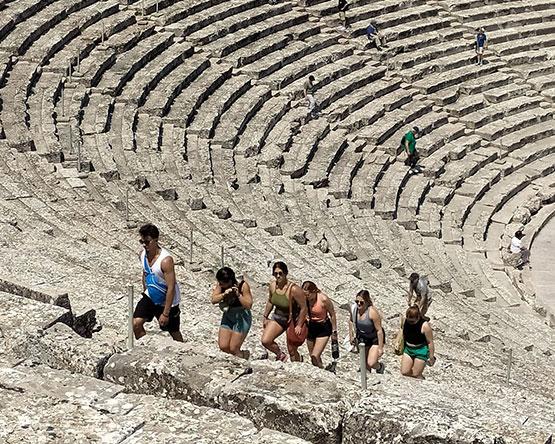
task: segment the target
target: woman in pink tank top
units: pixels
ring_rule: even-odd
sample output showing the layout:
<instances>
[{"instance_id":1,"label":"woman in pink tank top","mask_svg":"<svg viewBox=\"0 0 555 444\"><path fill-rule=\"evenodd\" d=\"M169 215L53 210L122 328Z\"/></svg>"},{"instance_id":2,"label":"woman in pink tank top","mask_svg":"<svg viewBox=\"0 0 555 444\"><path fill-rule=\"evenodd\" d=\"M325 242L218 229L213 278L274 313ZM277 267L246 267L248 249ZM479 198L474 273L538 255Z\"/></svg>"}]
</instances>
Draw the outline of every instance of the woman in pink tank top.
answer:
<instances>
[{"instance_id":1,"label":"woman in pink tank top","mask_svg":"<svg viewBox=\"0 0 555 444\"><path fill-rule=\"evenodd\" d=\"M318 288L312 281L305 281L302 286L307 298L309 319L308 326L307 344L313 366L323 368L323 363L321 357L323 351L332 335L337 339L337 326L336 315L332 301L322 292Z\"/></svg>"}]
</instances>

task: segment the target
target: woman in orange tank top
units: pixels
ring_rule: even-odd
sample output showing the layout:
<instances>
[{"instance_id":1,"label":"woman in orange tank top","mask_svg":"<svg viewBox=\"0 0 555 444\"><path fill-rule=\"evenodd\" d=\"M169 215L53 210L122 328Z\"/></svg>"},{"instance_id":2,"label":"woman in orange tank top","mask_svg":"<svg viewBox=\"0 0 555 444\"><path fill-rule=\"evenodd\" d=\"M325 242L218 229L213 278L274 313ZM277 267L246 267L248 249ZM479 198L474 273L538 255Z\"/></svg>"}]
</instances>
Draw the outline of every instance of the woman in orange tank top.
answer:
<instances>
[{"instance_id":1,"label":"woman in orange tank top","mask_svg":"<svg viewBox=\"0 0 555 444\"><path fill-rule=\"evenodd\" d=\"M336 315L332 301L322 292L318 288L312 281L305 281L302 286L307 298L309 318L308 327L307 344L313 366L323 368L323 363L321 357L323 351L332 335L337 339L337 326Z\"/></svg>"}]
</instances>

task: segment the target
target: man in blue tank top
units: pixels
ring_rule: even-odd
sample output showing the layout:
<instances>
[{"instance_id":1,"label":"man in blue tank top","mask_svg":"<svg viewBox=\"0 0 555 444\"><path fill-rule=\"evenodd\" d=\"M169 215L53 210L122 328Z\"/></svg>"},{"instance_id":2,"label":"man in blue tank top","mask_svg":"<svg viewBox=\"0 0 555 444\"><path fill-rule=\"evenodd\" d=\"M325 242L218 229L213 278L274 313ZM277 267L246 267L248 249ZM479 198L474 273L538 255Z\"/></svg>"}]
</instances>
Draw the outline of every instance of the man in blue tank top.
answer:
<instances>
[{"instance_id":1,"label":"man in blue tank top","mask_svg":"<svg viewBox=\"0 0 555 444\"><path fill-rule=\"evenodd\" d=\"M146 224L139 229L140 241L144 248L140 254L140 258L143 269L143 296L136 306L133 316L133 326L135 337L139 339L146 334L144 327L145 322L151 322L155 316L159 323L160 329L169 333L174 340L184 342L180 329L180 290L176 280L174 262L169 252L158 245L159 231L154 224Z\"/></svg>"},{"instance_id":2,"label":"man in blue tank top","mask_svg":"<svg viewBox=\"0 0 555 444\"><path fill-rule=\"evenodd\" d=\"M484 28L478 28L475 42L477 58L477 65L482 65L483 63L484 52L487 47L487 37Z\"/></svg>"}]
</instances>

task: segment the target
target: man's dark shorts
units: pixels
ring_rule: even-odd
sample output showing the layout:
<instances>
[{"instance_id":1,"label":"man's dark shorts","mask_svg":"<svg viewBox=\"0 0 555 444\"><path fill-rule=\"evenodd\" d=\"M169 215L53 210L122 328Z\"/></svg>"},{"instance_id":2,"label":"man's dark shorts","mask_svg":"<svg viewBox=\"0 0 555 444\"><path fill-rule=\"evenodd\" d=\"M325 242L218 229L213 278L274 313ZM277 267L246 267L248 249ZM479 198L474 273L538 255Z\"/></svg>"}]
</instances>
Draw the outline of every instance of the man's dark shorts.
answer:
<instances>
[{"instance_id":1,"label":"man's dark shorts","mask_svg":"<svg viewBox=\"0 0 555 444\"><path fill-rule=\"evenodd\" d=\"M144 319L148 322L152 321L155 316L157 320L163 312L165 306L154 304L150 298L143 294L142 299L138 302L133 315L134 318L140 318ZM169 316L169 320L167 325L159 328L163 331L174 332L180 331L180 310L179 305L170 308Z\"/></svg>"}]
</instances>

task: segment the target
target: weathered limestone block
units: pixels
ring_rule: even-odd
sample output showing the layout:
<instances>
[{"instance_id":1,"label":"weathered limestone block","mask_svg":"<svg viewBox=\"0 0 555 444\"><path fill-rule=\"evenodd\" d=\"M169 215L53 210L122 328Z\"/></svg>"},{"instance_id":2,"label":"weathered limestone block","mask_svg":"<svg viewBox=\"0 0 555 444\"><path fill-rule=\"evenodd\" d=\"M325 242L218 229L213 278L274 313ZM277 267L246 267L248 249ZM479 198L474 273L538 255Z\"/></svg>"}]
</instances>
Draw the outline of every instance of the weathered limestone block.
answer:
<instances>
[{"instance_id":1,"label":"weathered limestone block","mask_svg":"<svg viewBox=\"0 0 555 444\"><path fill-rule=\"evenodd\" d=\"M190 205L191 210L195 211L196 210L201 210L205 208L206 208L202 197L198 196L194 197L191 197L188 201L189 207Z\"/></svg>"},{"instance_id":2,"label":"weathered limestone block","mask_svg":"<svg viewBox=\"0 0 555 444\"><path fill-rule=\"evenodd\" d=\"M273 226L265 227L264 230L270 234L272 236L279 236L283 234L283 232L280 226L278 225Z\"/></svg>"},{"instance_id":3,"label":"weathered limestone block","mask_svg":"<svg viewBox=\"0 0 555 444\"><path fill-rule=\"evenodd\" d=\"M132 180L132 184L137 191L142 191L150 187L150 184L147 179L146 176L137 176L133 182Z\"/></svg>"},{"instance_id":4,"label":"weathered limestone block","mask_svg":"<svg viewBox=\"0 0 555 444\"><path fill-rule=\"evenodd\" d=\"M99 174L102 178L108 182L114 181L120 179L120 175L119 171L115 170L107 170L109 171L100 172Z\"/></svg>"},{"instance_id":5,"label":"weathered limestone block","mask_svg":"<svg viewBox=\"0 0 555 444\"><path fill-rule=\"evenodd\" d=\"M27 342L18 348L18 355L22 358L30 358L34 362L47 365L56 369L63 369L102 379L104 367L109 358L114 352L119 351L117 347L108 343L78 336L71 328L63 324L56 324L41 335L30 337Z\"/></svg>"},{"instance_id":6,"label":"weathered limestone block","mask_svg":"<svg viewBox=\"0 0 555 444\"><path fill-rule=\"evenodd\" d=\"M49 304L39 302L19 296L7 293L0 292L0 357L7 359L21 359L27 356L22 350L26 347L28 343L44 334L44 330L59 322L66 320L71 317L71 313L65 308Z\"/></svg>"},{"instance_id":7,"label":"weathered limestone block","mask_svg":"<svg viewBox=\"0 0 555 444\"><path fill-rule=\"evenodd\" d=\"M174 442L192 444L202 443L207 444L215 443L232 444L243 442L264 444L268 443L303 444L307 441L277 431L266 429L258 430L251 421L238 415L211 408L197 406L188 402L145 395L125 394L122 386L78 374L51 369L45 366L36 366L24 364L12 368L0 366L0 395L3 401L0 418L0 441L35 442L44 442L143 443L147 442L162 443Z\"/></svg>"},{"instance_id":8,"label":"weathered limestone block","mask_svg":"<svg viewBox=\"0 0 555 444\"><path fill-rule=\"evenodd\" d=\"M532 216L529 209L525 207L518 207L514 213L512 219L511 217L511 222L514 223L525 225L529 222Z\"/></svg>"},{"instance_id":9,"label":"weathered limestone block","mask_svg":"<svg viewBox=\"0 0 555 444\"><path fill-rule=\"evenodd\" d=\"M257 227L257 223L256 219L244 219L242 222L243 226L247 228L253 228Z\"/></svg>"},{"instance_id":10,"label":"weathered limestone block","mask_svg":"<svg viewBox=\"0 0 555 444\"><path fill-rule=\"evenodd\" d=\"M294 234L291 238L301 245L305 245L308 243L307 232L305 231L301 232L299 232Z\"/></svg>"},{"instance_id":11,"label":"weathered limestone block","mask_svg":"<svg viewBox=\"0 0 555 444\"><path fill-rule=\"evenodd\" d=\"M518 421L511 423L515 419L500 420L503 414L495 411L498 406L488 406L472 409L468 406L455 407L456 400L437 395L426 392L426 387L416 387L412 390L405 388L411 391L407 393L385 393L377 392L362 401L346 415L343 424L343 444L376 443L447 444L478 444L509 443L516 444L541 442L541 430L524 430Z\"/></svg>"},{"instance_id":12,"label":"weathered limestone block","mask_svg":"<svg viewBox=\"0 0 555 444\"><path fill-rule=\"evenodd\" d=\"M232 216L230 211L229 208L225 207L221 208L218 208L213 210L213 214L217 216L220 219L225 220L231 218L231 216Z\"/></svg>"},{"instance_id":13,"label":"weathered limestone block","mask_svg":"<svg viewBox=\"0 0 555 444\"><path fill-rule=\"evenodd\" d=\"M69 298L67 293L54 290L50 291L47 291L41 288L40 290L26 286L1 278L0 279L0 291L23 297L37 301L62 307L68 310L71 310Z\"/></svg>"},{"instance_id":14,"label":"weathered limestone block","mask_svg":"<svg viewBox=\"0 0 555 444\"><path fill-rule=\"evenodd\" d=\"M122 416L108 415L91 406L65 402L47 396L35 394L26 396L17 390L0 390L2 398L2 413L0 417L0 442L48 442L97 443L112 444L121 443L136 430L141 427L141 421L130 415Z\"/></svg>"},{"instance_id":15,"label":"weathered limestone block","mask_svg":"<svg viewBox=\"0 0 555 444\"><path fill-rule=\"evenodd\" d=\"M178 195L176 190L172 188L169 189L159 190L156 191L156 194L160 195L164 200L169 201L174 201L178 199Z\"/></svg>"},{"instance_id":16,"label":"weathered limestone block","mask_svg":"<svg viewBox=\"0 0 555 444\"><path fill-rule=\"evenodd\" d=\"M358 398L357 387L345 384L339 379L327 372L314 369L310 366L257 361L251 362L252 374L243 374L247 362L236 358L225 358L208 355L204 347L187 344L177 344L164 338L149 337L131 351L112 356L105 369L105 377L108 381L123 384L129 392L156 394L191 401L197 405L214 407L239 414L253 421L257 427L268 427L300 437L315 443L340 443L340 425L342 416Z\"/></svg>"}]
</instances>

